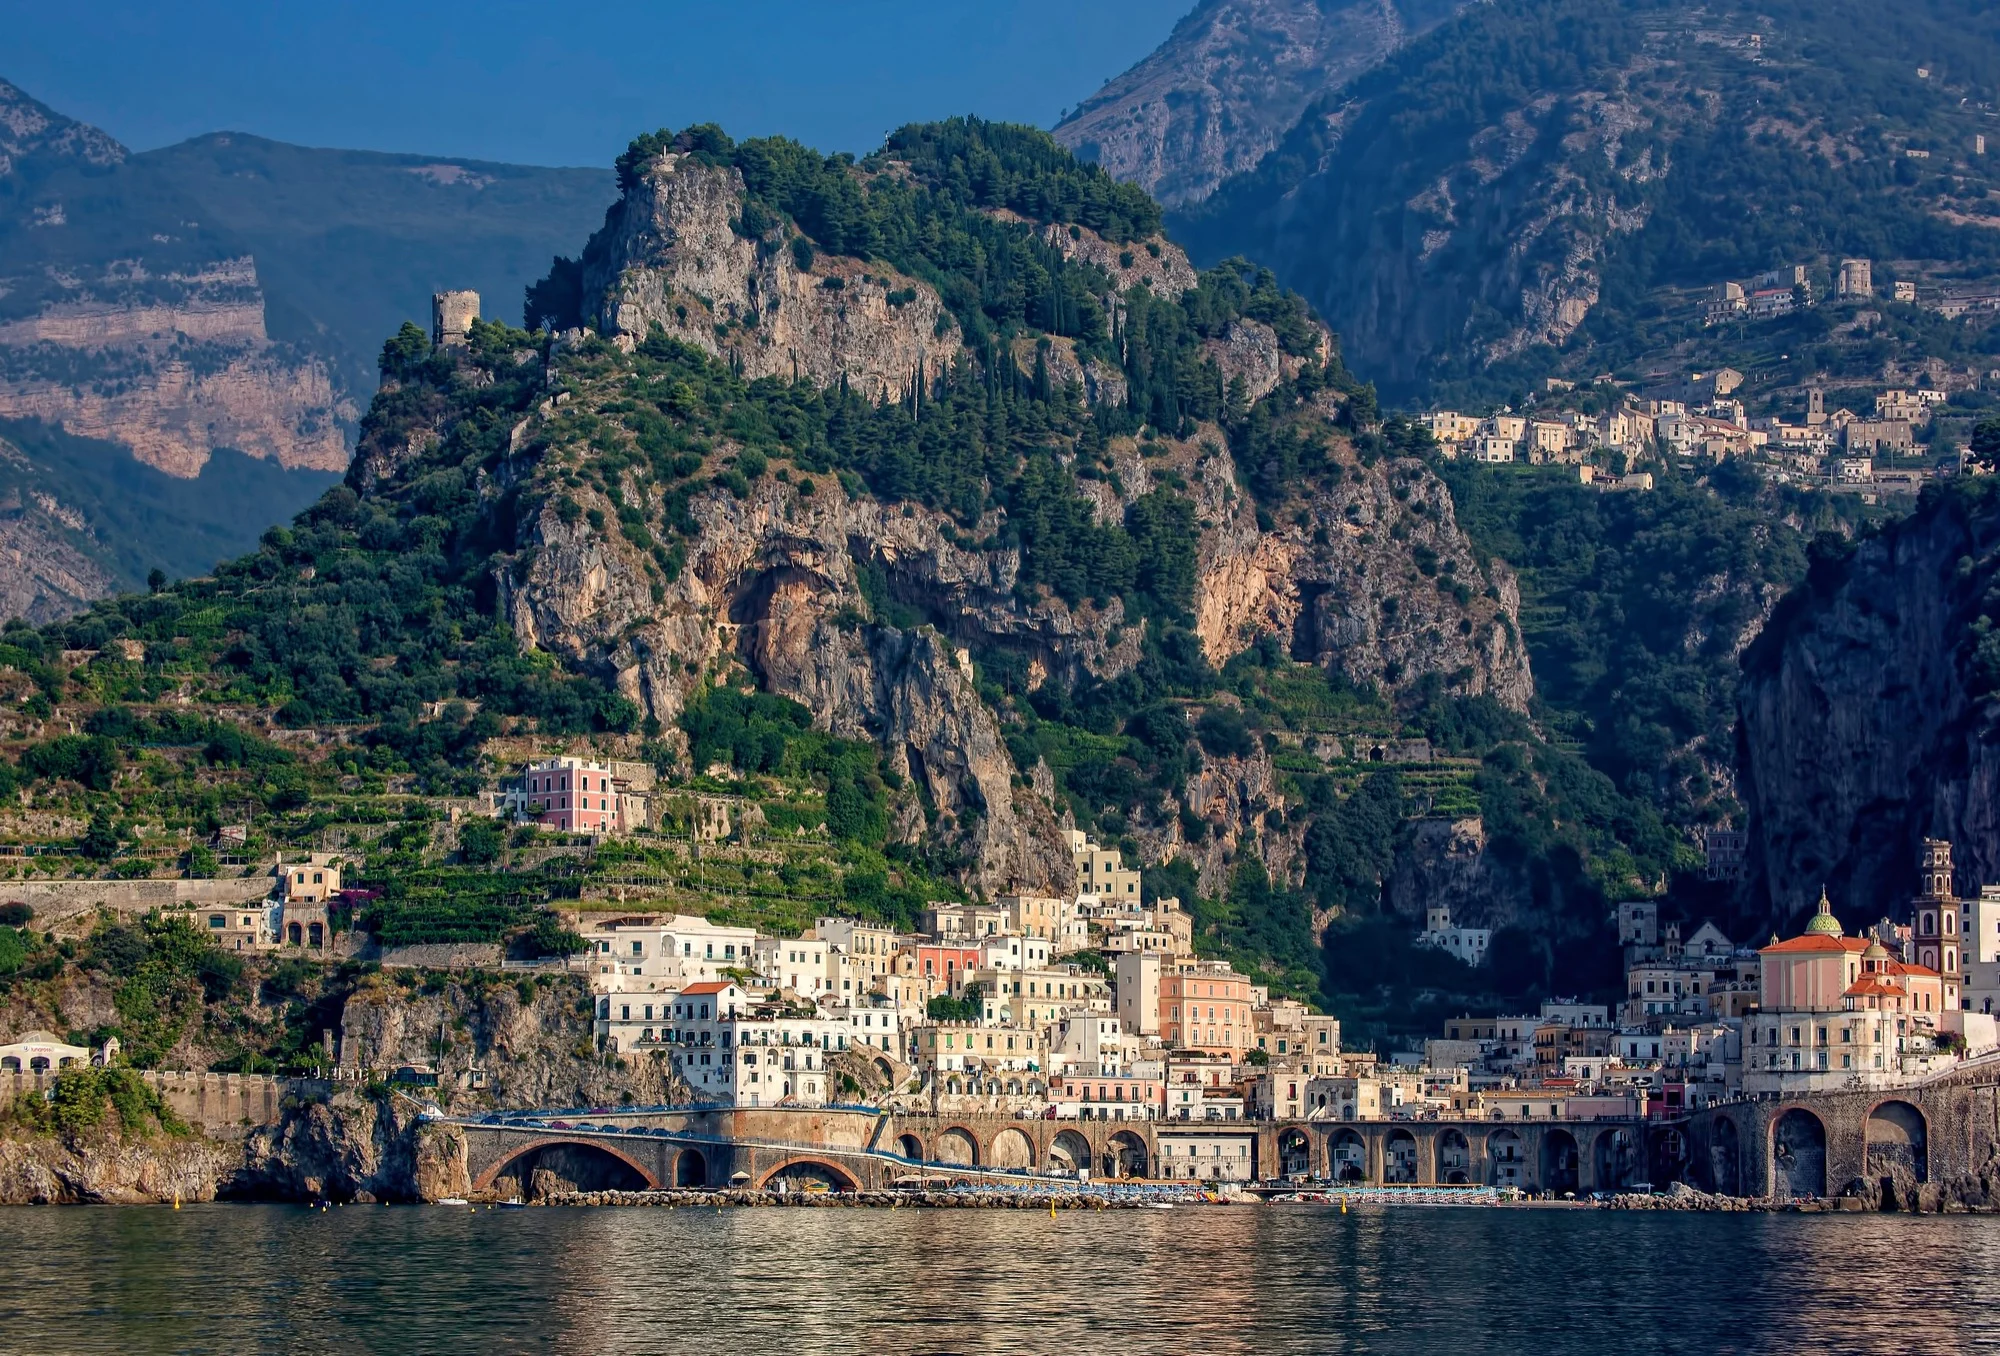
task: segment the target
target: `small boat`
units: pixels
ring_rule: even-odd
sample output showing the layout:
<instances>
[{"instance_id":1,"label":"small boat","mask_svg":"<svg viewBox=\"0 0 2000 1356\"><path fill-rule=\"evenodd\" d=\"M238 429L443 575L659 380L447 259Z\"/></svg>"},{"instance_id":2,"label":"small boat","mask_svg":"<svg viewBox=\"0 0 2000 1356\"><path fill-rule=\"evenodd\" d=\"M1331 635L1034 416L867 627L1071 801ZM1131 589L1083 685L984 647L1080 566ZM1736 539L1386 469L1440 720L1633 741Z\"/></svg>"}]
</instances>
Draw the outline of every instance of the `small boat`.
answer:
<instances>
[{"instance_id":1,"label":"small boat","mask_svg":"<svg viewBox=\"0 0 2000 1356\"><path fill-rule=\"evenodd\" d=\"M1174 1208L1173 1203L1161 1201L1149 1201L1143 1203L1143 1208L1169 1210Z\"/></svg>"},{"instance_id":2,"label":"small boat","mask_svg":"<svg viewBox=\"0 0 2000 1356\"><path fill-rule=\"evenodd\" d=\"M518 1210L526 1208L525 1202L518 1199L504 1201L499 1203L498 1208L506 1210Z\"/></svg>"},{"instance_id":3,"label":"small boat","mask_svg":"<svg viewBox=\"0 0 2000 1356\"><path fill-rule=\"evenodd\" d=\"M466 1199L453 1197L454 1198L443 1198L433 1203L440 1206L467 1206L471 1203Z\"/></svg>"}]
</instances>

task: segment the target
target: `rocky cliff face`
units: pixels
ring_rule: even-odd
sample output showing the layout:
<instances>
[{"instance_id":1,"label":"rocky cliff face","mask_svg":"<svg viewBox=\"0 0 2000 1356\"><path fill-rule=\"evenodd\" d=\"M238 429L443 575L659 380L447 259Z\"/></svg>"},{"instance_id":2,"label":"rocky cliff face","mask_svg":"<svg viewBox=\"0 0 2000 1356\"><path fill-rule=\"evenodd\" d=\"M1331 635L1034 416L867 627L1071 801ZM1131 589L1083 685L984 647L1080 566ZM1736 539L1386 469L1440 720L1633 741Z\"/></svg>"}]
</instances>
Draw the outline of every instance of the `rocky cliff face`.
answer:
<instances>
[{"instance_id":1,"label":"rocky cliff face","mask_svg":"<svg viewBox=\"0 0 2000 1356\"><path fill-rule=\"evenodd\" d=\"M1655 72L1651 56L1637 53L1590 71L1586 89L1525 99L1464 136L1390 151L1385 130L1407 106L1435 96L1421 71L1407 76L1412 88L1370 87L1359 101L1331 95L1307 111L1271 164L1220 192L1185 229L1200 253L1244 252L1271 264L1288 283L1306 294L1341 334L1349 357L1383 384L1400 390L1420 383L1440 355L1478 368L1540 346L1560 347L1582 326L1599 299L1608 262L1620 239L1645 227L1657 187L1670 170L1673 143L1708 106L1697 96L1663 114L1656 90L1637 91Z\"/></svg>"},{"instance_id":2,"label":"rocky cliff face","mask_svg":"<svg viewBox=\"0 0 2000 1356\"><path fill-rule=\"evenodd\" d=\"M1162 47L1085 101L1053 130L1058 139L1119 177L1139 184L1168 206L1192 204L1208 196L1223 179L1252 168L1275 146L1315 96L1340 87L1456 6L1452 4L1381 0L1204 0L1178 24Z\"/></svg>"},{"instance_id":3,"label":"rocky cliff face","mask_svg":"<svg viewBox=\"0 0 2000 1356\"><path fill-rule=\"evenodd\" d=\"M801 701L833 732L882 742L891 767L923 783L945 834L978 863L973 879L984 888L1065 889L1070 866L1046 802L1019 786L994 715L977 697L965 651L995 647L1023 655L1036 681L1115 677L1137 659L1140 636L1115 599L1104 609L1017 597L1018 552L965 547L942 516L910 505L896 510L823 481L810 496L766 477L743 500L712 490L691 506L700 531L680 575L663 586L648 575L645 555L614 529L592 526L590 509L610 524L618 505L591 487L573 491L586 512L567 521L552 505L524 526L520 571L501 576L506 610L522 639L602 671L647 712L669 727L693 689L720 659L740 658L768 689ZM1299 520L1261 531L1220 434L1211 429L1183 442L1116 440L1110 478L1091 481L1102 518L1118 521L1128 503L1168 481L1188 485L1201 520L1195 624L1211 663L1220 664L1264 634L1278 635L1298 658L1323 664L1351 682L1397 689L1430 674L1522 710L1533 692L1511 577L1496 565L1492 594L1450 591L1453 579L1480 579L1443 485L1415 461L1352 468L1332 489L1317 493ZM911 632L872 618L857 575L863 567L881 571L893 596L920 607L930 624Z\"/></svg>"},{"instance_id":4,"label":"rocky cliff face","mask_svg":"<svg viewBox=\"0 0 2000 1356\"><path fill-rule=\"evenodd\" d=\"M471 1085L476 1073L484 1087L461 1095L479 1103L508 1107L611 1104L624 1100L653 1104L671 1100L666 1064L647 1056L624 1064L595 1054L590 997L579 979L555 979L532 985L474 983L459 979L420 991L393 983L368 983L348 997L341 1012L340 1053L344 1062L382 1068L421 1063L437 1068L447 1106L460 1084Z\"/></svg>"},{"instance_id":5,"label":"rocky cliff face","mask_svg":"<svg viewBox=\"0 0 2000 1356\"><path fill-rule=\"evenodd\" d=\"M51 493L26 485L0 489L0 616L19 616L38 626L67 616L114 590L117 581L99 557L84 514ZM13 445L0 438L0 464L26 481L35 479L27 458Z\"/></svg>"},{"instance_id":6,"label":"rocky cliff face","mask_svg":"<svg viewBox=\"0 0 2000 1356\"><path fill-rule=\"evenodd\" d=\"M265 329L262 298L251 259L239 258L167 279L175 296L164 302L149 297L126 305L79 287L77 299L56 301L31 316L0 325L0 419L38 419L80 436L125 444L138 460L176 477L196 478L216 448L226 447L294 469L340 472L348 462L348 439L358 410L335 386L324 363L272 344Z\"/></svg>"},{"instance_id":7,"label":"rocky cliff face","mask_svg":"<svg viewBox=\"0 0 2000 1356\"><path fill-rule=\"evenodd\" d=\"M1739 697L1741 793L1748 808L1752 875L1748 906L1781 925L1810 907L1824 885L1849 930L1896 911L1915 888L1917 852L1925 835L1952 840L1961 893L2000 879L2000 707L2000 647L1991 634L2000 606L2000 507L1984 481L1936 496L1910 518L1862 542L1844 565L1822 560L1809 583L1786 600L1746 654Z\"/></svg>"},{"instance_id":8,"label":"rocky cliff face","mask_svg":"<svg viewBox=\"0 0 2000 1356\"><path fill-rule=\"evenodd\" d=\"M694 156L669 152L647 163L584 254L583 288L601 333L642 339L655 324L676 338L738 361L746 375L806 378L824 387L844 377L867 396L901 395L924 373L946 369L960 352L956 323L932 289L883 265L825 256L802 265L777 228L753 239L742 224L744 183L738 170L707 165Z\"/></svg>"}]
</instances>

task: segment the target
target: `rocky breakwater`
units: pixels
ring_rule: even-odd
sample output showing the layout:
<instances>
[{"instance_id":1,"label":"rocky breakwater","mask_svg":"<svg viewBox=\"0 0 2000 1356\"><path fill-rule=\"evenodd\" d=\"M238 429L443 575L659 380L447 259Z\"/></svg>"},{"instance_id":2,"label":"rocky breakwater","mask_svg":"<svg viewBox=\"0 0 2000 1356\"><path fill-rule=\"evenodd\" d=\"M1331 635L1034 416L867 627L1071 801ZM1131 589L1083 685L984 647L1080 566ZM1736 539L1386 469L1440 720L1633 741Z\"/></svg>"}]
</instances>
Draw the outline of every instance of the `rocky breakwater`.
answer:
<instances>
[{"instance_id":1,"label":"rocky breakwater","mask_svg":"<svg viewBox=\"0 0 2000 1356\"><path fill-rule=\"evenodd\" d=\"M1745 656L1739 693L1741 793L1748 809L1751 902L1778 926L1810 909L1823 884L1839 909L1859 912L1914 893L1918 849L1926 835L1952 840L1962 894L1978 882L2000 880L2000 637L2000 488L1982 479L1928 494L1915 514L1858 543L1848 554L1825 539L1816 544L1807 582L1783 600Z\"/></svg>"},{"instance_id":2,"label":"rocky breakwater","mask_svg":"<svg viewBox=\"0 0 2000 1356\"><path fill-rule=\"evenodd\" d=\"M1744 1197L1705 1192L1680 1182L1658 1193L1618 1193L1599 1203L1604 1208L1623 1210L1658 1210L1692 1212L1755 1213L1899 1212L1922 1213L1994 1213L1996 1197L1987 1178L1969 1177L1945 1182L1918 1184L1912 1179L1887 1182L1856 1178L1835 1197L1788 1199L1772 1197Z\"/></svg>"},{"instance_id":3,"label":"rocky breakwater","mask_svg":"<svg viewBox=\"0 0 2000 1356\"><path fill-rule=\"evenodd\" d=\"M1666 1192L1652 1193L1619 1192L1598 1203L1604 1208L1623 1210L1664 1210L1690 1212L1766 1212L1786 1208L1798 1208L1798 1202L1781 1202L1768 1198L1751 1198L1704 1192L1682 1183L1675 1183Z\"/></svg>"}]
</instances>

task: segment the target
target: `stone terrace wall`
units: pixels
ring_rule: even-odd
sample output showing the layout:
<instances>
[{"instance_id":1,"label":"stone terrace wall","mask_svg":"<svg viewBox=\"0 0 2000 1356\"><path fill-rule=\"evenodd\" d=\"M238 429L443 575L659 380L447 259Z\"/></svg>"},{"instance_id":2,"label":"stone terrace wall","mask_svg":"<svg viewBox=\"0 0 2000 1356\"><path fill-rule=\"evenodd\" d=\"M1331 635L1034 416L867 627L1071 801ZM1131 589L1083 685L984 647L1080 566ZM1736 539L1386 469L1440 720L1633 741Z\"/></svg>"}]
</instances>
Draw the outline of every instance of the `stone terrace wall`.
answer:
<instances>
[{"instance_id":1,"label":"stone terrace wall","mask_svg":"<svg viewBox=\"0 0 2000 1356\"><path fill-rule=\"evenodd\" d=\"M146 1072L141 1075L146 1083L160 1092L164 1101L182 1120L211 1138L239 1138L257 1127L278 1122L283 1094L293 1081L270 1076L182 1071ZM54 1073L0 1072L0 1100L10 1100L20 1095L45 1093L54 1083Z\"/></svg>"},{"instance_id":2,"label":"stone terrace wall","mask_svg":"<svg viewBox=\"0 0 2000 1356\"><path fill-rule=\"evenodd\" d=\"M107 910L121 917L136 918L156 909L210 905L234 905L266 897L273 883L269 875L261 874L239 878L208 880L65 881L15 881L0 883L0 903L20 901L34 908L34 927L64 935L77 935L88 931L97 913Z\"/></svg>"}]
</instances>

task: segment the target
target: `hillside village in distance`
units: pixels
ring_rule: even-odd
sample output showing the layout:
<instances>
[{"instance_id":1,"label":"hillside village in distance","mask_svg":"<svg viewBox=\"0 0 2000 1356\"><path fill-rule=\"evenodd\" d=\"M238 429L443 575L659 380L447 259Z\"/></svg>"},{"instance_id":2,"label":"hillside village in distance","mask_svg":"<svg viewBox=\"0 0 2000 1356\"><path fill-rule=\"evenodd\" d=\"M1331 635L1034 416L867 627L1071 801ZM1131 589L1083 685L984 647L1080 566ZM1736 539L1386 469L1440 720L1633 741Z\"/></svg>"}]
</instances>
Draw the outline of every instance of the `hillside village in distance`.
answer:
<instances>
[{"instance_id":1,"label":"hillside village in distance","mask_svg":"<svg viewBox=\"0 0 2000 1356\"><path fill-rule=\"evenodd\" d=\"M1979 470L1954 432L1955 398L2000 391L2000 365L1958 367L1938 357L1902 363L1891 357L1874 386L1820 383L1764 390L1752 389L1744 372L1728 366L1679 373L1651 372L1643 380L1622 382L1605 373L1586 385L1550 376L1525 410L1502 407L1481 415L1436 408L1417 417L1446 456L1491 464L1574 465L1582 483L1606 490L1650 490L1653 475L1627 466L1658 447L1682 462L1715 463L1731 458L1769 482L1854 495L1868 505L1917 494L1926 483ZM1821 299L1808 267L1797 265L1748 280L1717 283L1697 304L1702 328L1778 318L1812 307ZM1892 302L1954 320L1983 320L2000 311L2000 288L1950 285L1920 288L1912 279L1890 284ZM1833 299L1848 307L1844 331L1862 337L1882 324L1872 261L1849 257L1833 269Z\"/></svg>"}]
</instances>

